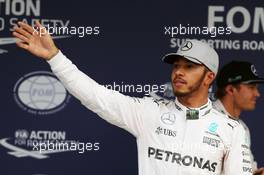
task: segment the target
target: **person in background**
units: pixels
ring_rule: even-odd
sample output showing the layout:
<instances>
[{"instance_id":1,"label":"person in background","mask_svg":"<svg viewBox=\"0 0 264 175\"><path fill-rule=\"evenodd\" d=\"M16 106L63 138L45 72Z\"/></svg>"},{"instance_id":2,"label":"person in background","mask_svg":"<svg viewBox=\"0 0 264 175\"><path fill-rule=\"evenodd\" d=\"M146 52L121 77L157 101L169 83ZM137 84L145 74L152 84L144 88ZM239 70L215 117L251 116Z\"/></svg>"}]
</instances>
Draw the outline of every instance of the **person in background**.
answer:
<instances>
[{"instance_id":1,"label":"person in background","mask_svg":"<svg viewBox=\"0 0 264 175\"><path fill-rule=\"evenodd\" d=\"M240 115L242 111L250 111L255 109L256 105L256 101L260 94L258 90L258 83L264 83L264 78L260 78L257 74L256 70L254 65L249 62L237 61L233 61L223 66L218 75L216 81L217 86L216 95L217 100L212 104L216 109L221 112L228 115L230 119L231 118L240 122L244 128L246 134L245 138L249 145L251 145L250 133L249 129L245 123L240 119ZM250 150L250 154L249 158L251 159L254 175L264 175L264 167L257 169L257 163L254 159L252 152ZM246 159L242 161L251 161Z\"/></svg>"}]
</instances>

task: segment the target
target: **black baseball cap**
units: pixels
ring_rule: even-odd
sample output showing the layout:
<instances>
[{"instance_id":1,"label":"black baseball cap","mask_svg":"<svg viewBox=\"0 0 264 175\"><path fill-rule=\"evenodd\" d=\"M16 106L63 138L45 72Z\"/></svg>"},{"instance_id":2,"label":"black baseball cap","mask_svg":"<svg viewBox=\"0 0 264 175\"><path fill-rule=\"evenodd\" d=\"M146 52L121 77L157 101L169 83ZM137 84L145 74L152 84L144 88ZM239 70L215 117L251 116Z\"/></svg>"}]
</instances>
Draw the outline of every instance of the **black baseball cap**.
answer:
<instances>
[{"instance_id":1,"label":"black baseball cap","mask_svg":"<svg viewBox=\"0 0 264 175\"><path fill-rule=\"evenodd\" d=\"M238 61L233 61L223 66L218 75L216 81L217 87L224 87L230 84L237 84L242 83L246 84L255 83L264 83L264 78L259 77L256 70L255 66L251 63L250 62Z\"/></svg>"}]
</instances>

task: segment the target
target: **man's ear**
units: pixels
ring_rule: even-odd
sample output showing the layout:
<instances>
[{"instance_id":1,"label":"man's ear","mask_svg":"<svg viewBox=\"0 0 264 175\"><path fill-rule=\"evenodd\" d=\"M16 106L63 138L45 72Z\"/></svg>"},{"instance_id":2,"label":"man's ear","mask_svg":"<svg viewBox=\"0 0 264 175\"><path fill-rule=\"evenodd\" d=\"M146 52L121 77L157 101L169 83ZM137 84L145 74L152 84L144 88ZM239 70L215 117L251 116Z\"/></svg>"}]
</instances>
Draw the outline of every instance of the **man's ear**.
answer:
<instances>
[{"instance_id":1,"label":"man's ear","mask_svg":"<svg viewBox=\"0 0 264 175\"><path fill-rule=\"evenodd\" d=\"M207 71L206 74L206 78L207 76L205 83L206 85L210 86L214 80L215 78L215 74L211 71Z\"/></svg>"},{"instance_id":2,"label":"man's ear","mask_svg":"<svg viewBox=\"0 0 264 175\"><path fill-rule=\"evenodd\" d=\"M231 85L227 85L225 88L226 93L230 95L233 95L234 91L235 88Z\"/></svg>"}]
</instances>

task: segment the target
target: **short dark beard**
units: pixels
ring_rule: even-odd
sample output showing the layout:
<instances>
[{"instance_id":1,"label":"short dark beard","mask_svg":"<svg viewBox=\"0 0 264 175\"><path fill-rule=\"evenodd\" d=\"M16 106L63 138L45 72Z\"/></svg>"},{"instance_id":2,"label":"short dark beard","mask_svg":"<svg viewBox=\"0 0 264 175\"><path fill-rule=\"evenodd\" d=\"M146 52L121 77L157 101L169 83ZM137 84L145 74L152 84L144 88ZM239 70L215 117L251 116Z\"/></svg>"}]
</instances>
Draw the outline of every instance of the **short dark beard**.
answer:
<instances>
[{"instance_id":1,"label":"short dark beard","mask_svg":"<svg viewBox=\"0 0 264 175\"><path fill-rule=\"evenodd\" d=\"M190 86L189 92L182 93L180 92L176 92L174 89L173 87L174 96L175 95L177 97L183 97L191 94L196 91L200 88L205 77L207 72L208 71L204 70L203 74L195 84L191 87Z\"/></svg>"}]
</instances>

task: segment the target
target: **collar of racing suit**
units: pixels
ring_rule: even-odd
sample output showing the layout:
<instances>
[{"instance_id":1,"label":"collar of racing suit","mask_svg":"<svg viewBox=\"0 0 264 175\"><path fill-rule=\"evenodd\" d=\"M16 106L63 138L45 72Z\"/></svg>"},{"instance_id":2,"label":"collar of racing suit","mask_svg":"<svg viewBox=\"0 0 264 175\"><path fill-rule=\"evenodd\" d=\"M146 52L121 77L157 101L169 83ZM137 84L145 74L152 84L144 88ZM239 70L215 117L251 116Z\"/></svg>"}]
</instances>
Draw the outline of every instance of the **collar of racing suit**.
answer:
<instances>
[{"instance_id":1,"label":"collar of racing suit","mask_svg":"<svg viewBox=\"0 0 264 175\"><path fill-rule=\"evenodd\" d=\"M227 116L231 119L236 120L234 121L239 121L241 124L241 120L240 119L233 116L226 110L222 102L220 101L222 100L216 99L218 100L214 101L213 106L214 107L219 111Z\"/></svg>"},{"instance_id":2,"label":"collar of racing suit","mask_svg":"<svg viewBox=\"0 0 264 175\"><path fill-rule=\"evenodd\" d=\"M218 99L214 102L214 104L213 105L222 113L227 115L233 118L231 114L226 110L222 102Z\"/></svg>"},{"instance_id":3,"label":"collar of racing suit","mask_svg":"<svg viewBox=\"0 0 264 175\"><path fill-rule=\"evenodd\" d=\"M185 106L179 102L177 98L175 98L175 105L178 110L184 112L184 114L186 117L186 119L193 120L198 119L202 117L207 115L210 111L212 108L212 103L210 99L208 99L207 103L204 105L198 108L190 108Z\"/></svg>"}]
</instances>

